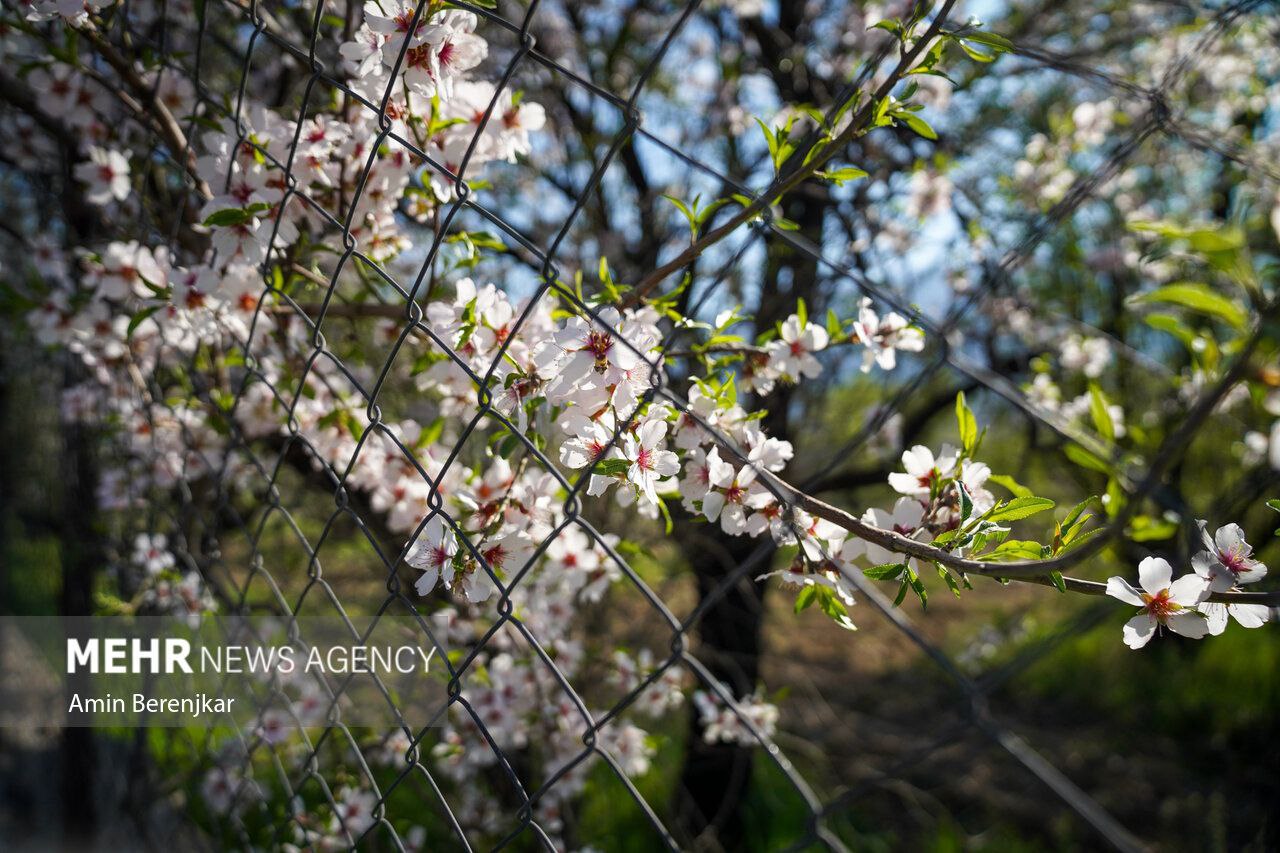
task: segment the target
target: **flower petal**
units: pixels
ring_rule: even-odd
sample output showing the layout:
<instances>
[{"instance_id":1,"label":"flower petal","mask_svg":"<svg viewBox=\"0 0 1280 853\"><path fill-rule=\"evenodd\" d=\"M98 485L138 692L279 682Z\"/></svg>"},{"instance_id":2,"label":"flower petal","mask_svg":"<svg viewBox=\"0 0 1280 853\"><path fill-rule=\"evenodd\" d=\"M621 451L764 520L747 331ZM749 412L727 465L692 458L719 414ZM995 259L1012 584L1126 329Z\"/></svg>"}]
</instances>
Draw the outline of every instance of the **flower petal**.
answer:
<instances>
[{"instance_id":1,"label":"flower petal","mask_svg":"<svg viewBox=\"0 0 1280 853\"><path fill-rule=\"evenodd\" d=\"M1203 638L1209 631L1209 626L1205 616L1197 611L1185 611L1169 616L1165 624L1174 632L1187 637L1195 639Z\"/></svg>"},{"instance_id":2,"label":"flower petal","mask_svg":"<svg viewBox=\"0 0 1280 853\"><path fill-rule=\"evenodd\" d=\"M1205 615L1209 634L1215 636L1222 634L1226 627L1228 619L1228 612L1226 604L1216 603L1206 603L1202 605L1201 610Z\"/></svg>"},{"instance_id":3,"label":"flower petal","mask_svg":"<svg viewBox=\"0 0 1280 853\"><path fill-rule=\"evenodd\" d=\"M1149 594L1154 595L1169 587L1172 579L1172 569L1169 563L1161 557L1148 557L1142 560L1138 568L1141 587Z\"/></svg>"},{"instance_id":4,"label":"flower petal","mask_svg":"<svg viewBox=\"0 0 1280 853\"><path fill-rule=\"evenodd\" d=\"M1264 605L1250 604L1230 604L1228 608L1231 616L1244 628L1257 628L1269 621L1271 617L1271 609Z\"/></svg>"},{"instance_id":5,"label":"flower petal","mask_svg":"<svg viewBox=\"0 0 1280 853\"><path fill-rule=\"evenodd\" d=\"M1117 576L1108 579L1106 593L1126 603L1142 607L1144 603L1138 591L1126 580Z\"/></svg>"},{"instance_id":6,"label":"flower petal","mask_svg":"<svg viewBox=\"0 0 1280 853\"><path fill-rule=\"evenodd\" d=\"M1173 582L1170 586L1170 600L1185 607L1193 606L1204 600L1209 595L1210 583L1197 574L1188 574Z\"/></svg>"},{"instance_id":7,"label":"flower petal","mask_svg":"<svg viewBox=\"0 0 1280 853\"><path fill-rule=\"evenodd\" d=\"M1122 633L1125 644L1132 649L1137 649L1146 645L1155 634L1157 622L1145 614L1139 614L1128 621L1123 628Z\"/></svg>"}]
</instances>

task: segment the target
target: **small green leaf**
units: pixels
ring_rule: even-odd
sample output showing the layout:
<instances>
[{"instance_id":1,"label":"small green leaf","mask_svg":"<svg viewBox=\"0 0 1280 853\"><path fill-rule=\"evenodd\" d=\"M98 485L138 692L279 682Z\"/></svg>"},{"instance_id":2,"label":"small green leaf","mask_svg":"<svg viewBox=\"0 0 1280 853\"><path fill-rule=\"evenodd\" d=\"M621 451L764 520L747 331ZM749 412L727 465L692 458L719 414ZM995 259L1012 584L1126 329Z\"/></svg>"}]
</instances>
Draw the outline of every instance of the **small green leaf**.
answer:
<instances>
[{"instance_id":1,"label":"small green leaf","mask_svg":"<svg viewBox=\"0 0 1280 853\"><path fill-rule=\"evenodd\" d=\"M1247 314L1241 307L1231 300L1201 283L1189 282L1181 282L1163 286L1147 293L1135 296L1130 300L1135 304L1175 304L1201 314L1217 317L1239 331L1245 330L1247 323Z\"/></svg>"},{"instance_id":2,"label":"small green leaf","mask_svg":"<svg viewBox=\"0 0 1280 853\"><path fill-rule=\"evenodd\" d=\"M153 305L139 311L132 316L127 327L126 334L126 338L131 338L134 332L143 322L161 309L162 305Z\"/></svg>"},{"instance_id":3,"label":"small green leaf","mask_svg":"<svg viewBox=\"0 0 1280 853\"><path fill-rule=\"evenodd\" d=\"M938 135L928 123L917 115L909 113L900 113L896 116L901 120L913 131L920 136L930 140L934 140L938 139Z\"/></svg>"},{"instance_id":4,"label":"small green leaf","mask_svg":"<svg viewBox=\"0 0 1280 853\"><path fill-rule=\"evenodd\" d=\"M999 505L985 517L990 521L1001 521L1020 520L1050 509L1055 506L1055 502L1047 498L1037 497L1018 497L1003 505Z\"/></svg>"},{"instance_id":5,"label":"small green leaf","mask_svg":"<svg viewBox=\"0 0 1280 853\"><path fill-rule=\"evenodd\" d=\"M1053 584L1058 590L1061 593L1066 593L1066 588L1065 581L1061 572L1054 571L1050 573L1050 578Z\"/></svg>"},{"instance_id":6,"label":"small green leaf","mask_svg":"<svg viewBox=\"0 0 1280 853\"><path fill-rule=\"evenodd\" d=\"M973 510L973 502L967 490L959 479L956 479L955 485L960 497L961 522L962 524L971 517Z\"/></svg>"},{"instance_id":7,"label":"small green leaf","mask_svg":"<svg viewBox=\"0 0 1280 853\"><path fill-rule=\"evenodd\" d=\"M843 335L843 325L833 309L828 309L826 317L826 330L831 341L834 342Z\"/></svg>"},{"instance_id":8,"label":"small green leaf","mask_svg":"<svg viewBox=\"0 0 1280 853\"><path fill-rule=\"evenodd\" d=\"M962 38L991 48L999 52L1011 52L1015 50L1015 44L1005 37L992 32L978 31L966 32Z\"/></svg>"},{"instance_id":9,"label":"small green leaf","mask_svg":"<svg viewBox=\"0 0 1280 853\"><path fill-rule=\"evenodd\" d=\"M1111 472L1111 467L1107 462L1091 452L1078 445L1071 444L1064 448L1065 455L1073 462L1081 467L1107 474Z\"/></svg>"},{"instance_id":10,"label":"small green leaf","mask_svg":"<svg viewBox=\"0 0 1280 853\"><path fill-rule=\"evenodd\" d=\"M905 563L891 563L880 565L863 570L863 574L868 578L874 580L895 580L905 571L907 567Z\"/></svg>"},{"instance_id":11,"label":"small green leaf","mask_svg":"<svg viewBox=\"0 0 1280 853\"><path fill-rule=\"evenodd\" d=\"M629 460L617 458L596 461L591 469L591 473L603 476L610 477L622 475L627 471L631 464Z\"/></svg>"},{"instance_id":12,"label":"small green leaf","mask_svg":"<svg viewBox=\"0 0 1280 853\"><path fill-rule=\"evenodd\" d=\"M967 405L963 391L958 393L955 402L955 410L958 424L959 436L966 455L971 455L975 447L978 436L978 429L976 419L972 412Z\"/></svg>"},{"instance_id":13,"label":"small green leaf","mask_svg":"<svg viewBox=\"0 0 1280 853\"><path fill-rule=\"evenodd\" d=\"M819 177L832 181L838 185L842 185L847 182L867 177L869 173L864 170L851 166L847 166L831 171L821 171L814 173Z\"/></svg>"},{"instance_id":14,"label":"small green leaf","mask_svg":"<svg viewBox=\"0 0 1280 853\"><path fill-rule=\"evenodd\" d=\"M1042 550L1040 543L1027 540L1006 540L991 552L980 557L981 560L995 562L1013 560L1037 560L1041 558Z\"/></svg>"},{"instance_id":15,"label":"small green leaf","mask_svg":"<svg viewBox=\"0 0 1280 853\"><path fill-rule=\"evenodd\" d=\"M1090 414L1095 428L1102 437L1110 442L1115 441L1115 427L1109 409L1108 402L1097 383L1089 382L1090 404Z\"/></svg>"},{"instance_id":16,"label":"small green leaf","mask_svg":"<svg viewBox=\"0 0 1280 853\"><path fill-rule=\"evenodd\" d=\"M794 607L794 611L797 615L813 604L817 597L817 590L816 586L810 585L802 589L797 597Z\"/></svg>"},{"instance_id":17,"label":"small green leaf","mask_svg":"<svg viewBox=\"0 0 1280 853\"><path fill-rule=\"evenodd\" d=\"M259 213L269 209L271 205L264 202L258 202L243 208L227 208L213 212L201 223L207 227L223 227L243 224L251 220Z\"/></svg>"}]
</instances>

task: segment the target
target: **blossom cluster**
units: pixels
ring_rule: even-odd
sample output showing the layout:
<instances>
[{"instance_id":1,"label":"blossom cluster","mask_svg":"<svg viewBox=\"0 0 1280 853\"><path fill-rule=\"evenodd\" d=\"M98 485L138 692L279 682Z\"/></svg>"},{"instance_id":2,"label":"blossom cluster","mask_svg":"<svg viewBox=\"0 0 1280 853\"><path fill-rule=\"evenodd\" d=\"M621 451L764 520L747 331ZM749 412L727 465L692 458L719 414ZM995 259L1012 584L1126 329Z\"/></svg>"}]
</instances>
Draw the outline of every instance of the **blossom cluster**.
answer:
<instances>
[{"instance_id":1,"label":"blossom cluster","mask_svg":"<svg viewBox=\"0 0 1280 853\"><path fill-rule=\"evenodd\" d=\"M1148 556L1139 565L1139 589L1120 576L1108 579L1107 594L1142 610L1124 625L1123 634L1126 645L1134 649L1144 647L1162 628L1195 639L1223 633L1230 617L1245 628L1257 628L1271 619L1271 609L1260 604L1207 602L1210 592L1227 592L1261 580L1267 573L1267 566L1254 558L1252 549L1238 524L1227 524L1210 535L1206 521L1199 521L1203 549L1192 558L1193 572L1173 580L1173 570L1166 559Z\"/></svg>"}]
</instances>

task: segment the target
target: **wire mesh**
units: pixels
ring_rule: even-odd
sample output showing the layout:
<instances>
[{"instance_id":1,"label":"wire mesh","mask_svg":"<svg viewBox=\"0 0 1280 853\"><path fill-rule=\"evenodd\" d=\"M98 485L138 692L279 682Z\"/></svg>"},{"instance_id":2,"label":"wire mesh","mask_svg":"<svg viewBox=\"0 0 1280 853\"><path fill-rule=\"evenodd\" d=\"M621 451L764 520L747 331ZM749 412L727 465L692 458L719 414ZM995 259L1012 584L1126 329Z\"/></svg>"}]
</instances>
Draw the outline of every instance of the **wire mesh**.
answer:
<instances>
[{"instance_id":1,"label":"wire mesh","mask_svg":"<svg viewBox=\"0 0 1280 853\"><path fill-rule=\"evenodd\" d=\"M847 849L829 823L870 788L974 733L999 746L1117 850L1142 850L1142 842L1017 734L988 705L993 691L1038 658L1033 652L993 672L971 677L864 577L850 573L846 579L953 683L965 717L872 778L835 792L812 787L774 740L739 705L741 691L723 682L705 662L694 640L703 616L737 586L766 570L777 546L766 539L680 617L582 510L588 476L570 477L496 403L502 358L540 301L556 299L629 348L627 333L568 286L557 261L582 212L626 146L641 140L757 204L769 201L762 193L644 127L640 97L701 5L696 1L669 11L667 33L619 96L540 51L531 32L543 5L537 0L511 19L481 5L454 3L513 39L492 97L460 162L447 165L397 131L387 108L410 42L404 41L381 99L358 93L320 57L332 55L327 19L336 16L350 29L354 3L272 8L256 0L209 0L196 6L196 41L175 51L160 27L156 50L167 73L191 82L204 118L184 127L185 150L158 134L152 152L182 167L189 184L168 233L175 244L202 193L192 163L195 134L216 115L236 127L236 143L280 171L284 188L268 245L254 319L237 347L242 367L233 400L217 400L215 386L194 389L208 404L235 411L253 385L264 386L288 415L287 434L264 443L228 418L229 446L220 459L202 457L200 436L184 433L184 463L211 471L214 496L192 494L184 471L175 478L178 501L145 509L175 530L196 532L175 549L212 586L225 614L269 606L301 642L300 620L317 609L337 617L355 642L371 639L383 619L410 618L430 642L444 647L433 624L403 587L410 544L436 519L449 526L498 591L486 635L443 662L448 671L448 702L430 722L412 727L389 691L382 692L404 735L399 774L381 786L358 737L335 713L347 683L324 684L328 723L318 727L295 717L278 689L262 695L262 712L283 713L303 752L289 754L261 730L236 733L237 786L230 797L252 803L252 768L267 759L290 803L304 791L317 791L341 822L343 813L326 765L326 749L342 754L374 798L370 826L347 834L351 845L380 841L406 849L388 812L392 795L403 787L441 813L456 836L443 844L471 849L467 819L450 806L447 783L426 753L433 728L446 713L468 720L494 754L496 783L507 793L496 848L531 841L554 849L557 833L539 813L556 786L591 758L606 764L665 846L676 850L683 839L644 796L600 734L668 672L686 672L735 716L807 811L805 830L790 849ZM910 399L933 369L948 368L1072 441L1090 441L1031 402L1018 387L950 342L970 312L1013 290L1013 275L1033 259L1036 250L1141 148L1171 138L1234 160L1250 172L1275 178L1274 169L1198 129L1177 110L1178 86L1239 17L1258 8L1258 1L1224 5L1153 88L1038 47L1014 45L1020 62L1079 78L1146 106L1125 135L1002 255L985 258L983 283L938 322L859 269L779 224L767 207L712 273L694 275L691 316L711 302L727 277L754 248L772 240L808 257L834 282L875 298L920 326L938 348L932 360L831 456L852 459ZM514 594L538 559L567 530L586 536L601 549L667 639L667 652L618 702L595 713L516 606ZM525 232L473 188L470 165L484 131L525 68L538 68L617 113L619 121L557 230L541 241ZM517 439L520 462L548 475L564 495L554 527L519 570L499 574L474 537L446 511L441 484L473 438L495 424ZM536 285L487 370L477 372L427 318L436 262L456 222L478 216L536 276ZM500 744L467 690L482 656L514 637L537 659L582 746L576 756L541 780L527 777L519 757ZM452 190L416 272L398 276L361 242L355 217L378 160L390 149L414 158ZM427 466L385 410L388 384L419 342L436 349L468 376L479 402L446 458ZM296 177L303 126L326 96L373 117L377 128L352 196L332 210ZM351 478L365 457L383 452L415 470L427 488L427 510L398 554L388 550L384 522ZM292 142L283 156L256 141L247 115L255 54L276 51L305 69ZM314 275L319 297L304 304L280 288L273 270L291 262L277 243L286 208L301 204L325 232L333 257L330 272ZM351 458L334 458L299 426L296 413L311 387L343 381L360 405L361 431ZM325 577L322 554L351 538L382 568L386 593L367 623L347 612L341 591ZM662 357L676 351L687 331L676 327L655 353L633 350L648 367L642 402L664 401L712 434L725 451L752 466L731 436L701 418L674 386ZM392 324L380 364L354 366L329 339L370 320ZM266 316L286 327L300 371L289 384L259 368ZM203 70L213 50L240 59L237 91L209 91ZM343 302L338 279L353 271L374 281L378 304ZM902 75L881 76L893 55L886 45L846 88L853 92L878 78L887 92ZM1167 454L1130 477L1133 503L1154 493L1170 460ZM300 517L293 489L333 497L319 527ZM272 830L276 845L311 836L306 816L291 810ZM763 469L759 475L789 519L797 495ZM303 582L277 565L276 538L301 555ZM276 14L310 12L310 31L294 39ZM226 767L230 749L211 730L201 747ZM1190 411L1209 411L1229 386L1227 380L1206 390ZM142 376L139 391L163 407L164 389ZM1049 646L1096 623L1090 615L1053 636ZM235 495L247 487L259 500L247 515ZM207 32L211 18L236 41L214 41ZM955 3L947 1L934 15L935 26L943 24ZM800 493L839 473L827 471L798 487ZM619 423L605 450L620 442L630 423ZM654 283L670 284L685 270L682 263ZM407 27L416 27L428 4L419 2ZM135 37L126 14L118 18L120 33ZM249 844L250 831L242 824L236 843Z\"/></svg>"}]
</instances>

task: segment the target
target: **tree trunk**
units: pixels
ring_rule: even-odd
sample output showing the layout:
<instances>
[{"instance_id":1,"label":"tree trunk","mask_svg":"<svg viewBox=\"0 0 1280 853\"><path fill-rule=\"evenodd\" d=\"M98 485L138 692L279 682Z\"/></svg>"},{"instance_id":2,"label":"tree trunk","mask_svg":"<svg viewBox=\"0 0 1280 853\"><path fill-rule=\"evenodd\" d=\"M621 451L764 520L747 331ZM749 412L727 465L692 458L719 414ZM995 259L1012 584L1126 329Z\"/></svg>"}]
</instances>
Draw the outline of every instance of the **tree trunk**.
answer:
<instances>
[{"instance_id":1,"label":"tree trunk","mask_svg":"<svg viewBox=\"0 0 1280 853\"><path fill-rule=\"evenodd\" d=\"M700 848L732 850L741 848L745 841L744 799L750 785L756 747L705 743L695 708L690 708L688 740L677 798L676 814L680 830ZM703 664L739 698L752 694L758 684L762 644L764 586L754 579L771 565L771 558L732 582L724 595L707 609L697 627L699 642L694 653ZM775 238L769 243L762 293L756 313L758 330L766 330L795 311L796 299L803 298L812 306L816 292L816 261ZM684 522L677 533L697 579L700 602L708 599L761 544L762 540L724 534L719 526ZM826 194L807 185L785 204L785 215L800 226L799 232L816 243L820 241L827 204ZM761 424L767 434L782 439L789 438L789 412L793 389L780 386L763 401L770 412Z\"/></svg>"}]
</instances>

